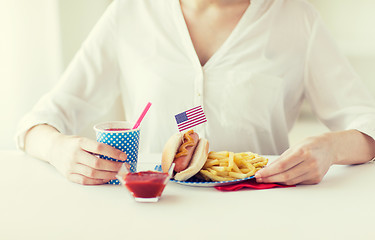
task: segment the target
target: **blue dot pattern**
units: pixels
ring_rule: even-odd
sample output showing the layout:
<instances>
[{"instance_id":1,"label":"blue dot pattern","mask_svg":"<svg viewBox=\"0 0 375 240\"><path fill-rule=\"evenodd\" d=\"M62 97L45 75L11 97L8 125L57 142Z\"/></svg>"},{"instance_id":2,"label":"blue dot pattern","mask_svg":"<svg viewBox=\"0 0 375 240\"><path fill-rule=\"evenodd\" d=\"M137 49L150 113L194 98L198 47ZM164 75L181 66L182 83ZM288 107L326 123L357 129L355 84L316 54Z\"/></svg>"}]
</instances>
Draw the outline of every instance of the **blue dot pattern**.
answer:
<instances>
[{"instance_id":1,"label":"blue dot pattern","mask_svg":"<svg viewBox=\"0 0 375 240\"><path fill-rule=\"evenodd\" d=\"M97 131L96 136L98 142L105 143L114 147L126 153L127 154L127 158L126 162L130 165L130 172L136 172L137 168L137 164L139 144L140 130L139 129L126 132L111 132L105 131L107 132ZM118 162L125 162L115 159L106 156L100 155L101 158ZM112 180L107 183L109 184L113 184L117 185L121 183L117 179L116 180Z\"/></svg>"}]
</instances>

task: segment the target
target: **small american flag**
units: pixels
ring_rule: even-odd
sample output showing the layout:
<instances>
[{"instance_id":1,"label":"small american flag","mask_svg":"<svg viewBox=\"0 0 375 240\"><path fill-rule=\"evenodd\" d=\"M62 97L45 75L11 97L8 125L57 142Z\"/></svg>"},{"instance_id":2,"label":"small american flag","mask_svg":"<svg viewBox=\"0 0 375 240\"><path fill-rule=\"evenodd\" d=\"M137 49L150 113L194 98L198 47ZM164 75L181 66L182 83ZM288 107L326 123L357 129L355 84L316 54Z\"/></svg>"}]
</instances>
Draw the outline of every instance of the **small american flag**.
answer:
<instances>
[{"instance_id":1,"label":"small american flag","mask_svg":"<svg viewBox=\"0 0 375 240\"><path fill-rule=\"evenodd\" d=\"M175 115L175 118L178 126L178 130L181 132L185 130L206 122L207 122L205 115L201 106L196 107L188 110L179 114Z\"/></svg>"}]
</instances>

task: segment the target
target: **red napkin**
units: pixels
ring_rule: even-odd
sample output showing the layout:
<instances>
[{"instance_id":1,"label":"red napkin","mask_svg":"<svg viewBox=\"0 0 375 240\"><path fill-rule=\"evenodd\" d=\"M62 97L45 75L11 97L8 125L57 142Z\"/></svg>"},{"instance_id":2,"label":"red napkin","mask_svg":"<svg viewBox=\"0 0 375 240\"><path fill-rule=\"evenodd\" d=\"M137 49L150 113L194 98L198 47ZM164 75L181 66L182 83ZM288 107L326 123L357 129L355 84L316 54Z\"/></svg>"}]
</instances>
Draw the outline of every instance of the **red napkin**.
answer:
<instances>
[{"instance_id":1,"label":"red napkin","mask_svg":"<svg viewBox=\"0 0 375 240\"><path fill-rule=\"evenodd\" d=\"M221 186L215 186L216 189L222 191L236 191L244 188L248 188L256 190L264 189L277 188L283 188L294 187L297 185L284 185L273 183L257 183L255 179L251 179L235 184L231 185Z\"/></svg>"}]
</instances>

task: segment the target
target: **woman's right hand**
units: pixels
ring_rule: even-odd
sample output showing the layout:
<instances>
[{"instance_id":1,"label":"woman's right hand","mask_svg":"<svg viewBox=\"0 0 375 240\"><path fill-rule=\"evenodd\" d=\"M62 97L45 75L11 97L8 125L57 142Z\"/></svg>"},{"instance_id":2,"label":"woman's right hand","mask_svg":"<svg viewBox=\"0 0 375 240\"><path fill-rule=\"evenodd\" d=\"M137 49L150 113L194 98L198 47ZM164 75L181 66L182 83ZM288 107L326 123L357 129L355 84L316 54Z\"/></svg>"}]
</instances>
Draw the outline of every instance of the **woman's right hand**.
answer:
<instances>
[{"instance_id":1,"label":"woman's right hand","mask_svg":"<svg viewBox=\"0 0 375 240\"><path fill-rule=\"evenodd\" d=\"M103 143L99 143L93 140L84 137L74 136L69 136L60 134L60 136L56 137L50 152L49 155L50 163L61 173L73 182L85 185L95 185L107 183L110 180L116 179L116 175L122 164L121 162L117 162L100 158L99 155L104 155L115 159L124 161L128 157L125 153L109 145Z\"/></svg>"},{"instance_id":2,"label":"woman's right hand","mask_svg":"<svg viewBox=\"0 0 375 240\"><path fill-rule=\"evenodd\" d=\"M30 130L26 136L26 140L25 148L26 152L33 156L49 162L53 166L68 179L73 182L85 185L97 185L107 183L109 180L116 179L116 175L122 164L121 162L117 162L100 158L99 155L103 155L120 160L125 161L127 157L125 153L107 144L97 142L88 138L76 136L72 136L61 134L54 128L48 125L39 125Z\"/></svg>"}]
</instances>

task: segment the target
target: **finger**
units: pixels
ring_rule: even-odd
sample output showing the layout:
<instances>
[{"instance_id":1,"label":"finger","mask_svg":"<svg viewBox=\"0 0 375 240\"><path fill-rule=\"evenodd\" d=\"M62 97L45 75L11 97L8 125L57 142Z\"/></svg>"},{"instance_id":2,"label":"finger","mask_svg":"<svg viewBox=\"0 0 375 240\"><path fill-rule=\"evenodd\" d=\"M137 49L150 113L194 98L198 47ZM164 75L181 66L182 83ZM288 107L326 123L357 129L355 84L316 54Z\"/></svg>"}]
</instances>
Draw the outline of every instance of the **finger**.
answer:
<instances>
[{"instance_id":1,"label":"finger","mask_svg":"<svg viewBox=\"0 0 375 240\"><path fill-rule=\"evenodd\" d=\"M300 181L299 183L302 184L306 184L310 185L312 184L316 184L320 183L323 179L328 170L328 168L326 171L322 172L318 173L320 172L313 171L309 172L309 175L305 179Z\"/></svg>"},{"instance_id":2,"label":"finger","mask_svg":"<svg viewBox=\"0 0 375 240\"><path fill-rule=\"evenodd\" d=\"M313 178L315 179L311 179L304 181L300 181L299 184L306 185L310 185L317 184L321 182L321 179L317 178Z\"/></svg>"},{"instance_id":3,"label":"finger","mask_svg":"<svg viewBox=\"0 0 375 240\"><path fill-rule=\"evenodd\" d=\"M92 179L98 179L105 180L110 179L108 180L116 179L116 176L117 172L113 172L109 171L98 170L82 164L75 164L72 169L72 172L78 174L79 174Z\"/></svg>"},{"instance_id":4,"label":"finger","mask_svg":"<svg viewBox=\"0 0 375 240\"><path fill-rule=\"evenodd\" d=\"M307 180L311 178L309 173L306 173L306 174L299 176L283 184L287 185L291 185L304 184L313 184L311 183L306 183L310 181L311 180Z\"/></svg>"},{"instance_id":5,"label":"finger","mask_svg":"<svg viewBox=\"0 0 375 240\"><path fill-rule=\"evenodd\" d=\"M96 179L94 179L78 174L73 173L68 175L68 180L72 181L72 182L84 185L101 185L106 183L110 180Z\"/></svg>"},{"instance_id":6,"label":"finger","mask_svg":"<svg viewBox=\"0 0 375 240\"><path fill-rule=\"evenodd\" d=\"M268 177L262 177L261 179L257 179L258 182L269 183L279 183L287 185L294 185L308 179L309 171L308 165L304 162L302 162L284 172L279 173Z\"/></svg>"},{"instance_id":7,"label":"finger","mask_svg":"<svg viewBox=\"0 0 375 240\"><path fill-rule=\"evenodd\" d=\"M318 177L316 177L312 172L308 172L295 178L290 180L283 183L281 184L289 185L293 185L302 184L307 185L316 184L320 183L322 179Z\"/></svg>"},{"instance_id":8,"label":"finger","mask_svg":"<svg viewBox=\"0 0 375 240\"><path fill-rule=\"evenodd\" d=\"M77 162L95 169L100 170L115 172L117 173L121 167L122 163L123 162L117 162L100 158L89 153L84 151L82 151L78 154L77 161Z\"/></svg>"},{"instance_id":9,"label":"finger","mask_svg":"<svg viewBox=\"0 0 375 240\"><path fill-rule=\"evenodd\" d=\"M104 143L100 143L90 139L86 138L81 138L80 141L80 147L85 150L92 153L104 155L115 159L124 161L127 159L127 155L123 152L109 145Z\"/></svg>"},{"instance_id":10,"label":"finger","mask_svg":"<svg viewBox=\"0 0 375 240\"><path fill-rule=\"evenodd\" d=\"M304 184L308 185L320 183L328 170L322 172L318 169L314 169L310 164L306 169L309 170L304 174L299 176L286 182L287 185Z\"/></svg>"},{"instance_id":11,"label":"finger","mask_svg":"<svg viewBox=\"0 0 375 240\"><path fill-rule=\"evenodd\" d=\"M303 160L300 155L296 154L288 155L290 154L284 154L286 155L281 155L276 161L262 169L258 171L254 176L258 179L263 179L287 171L287 170L292 168L301 163Z\"/></svg>"}]
</instances>

